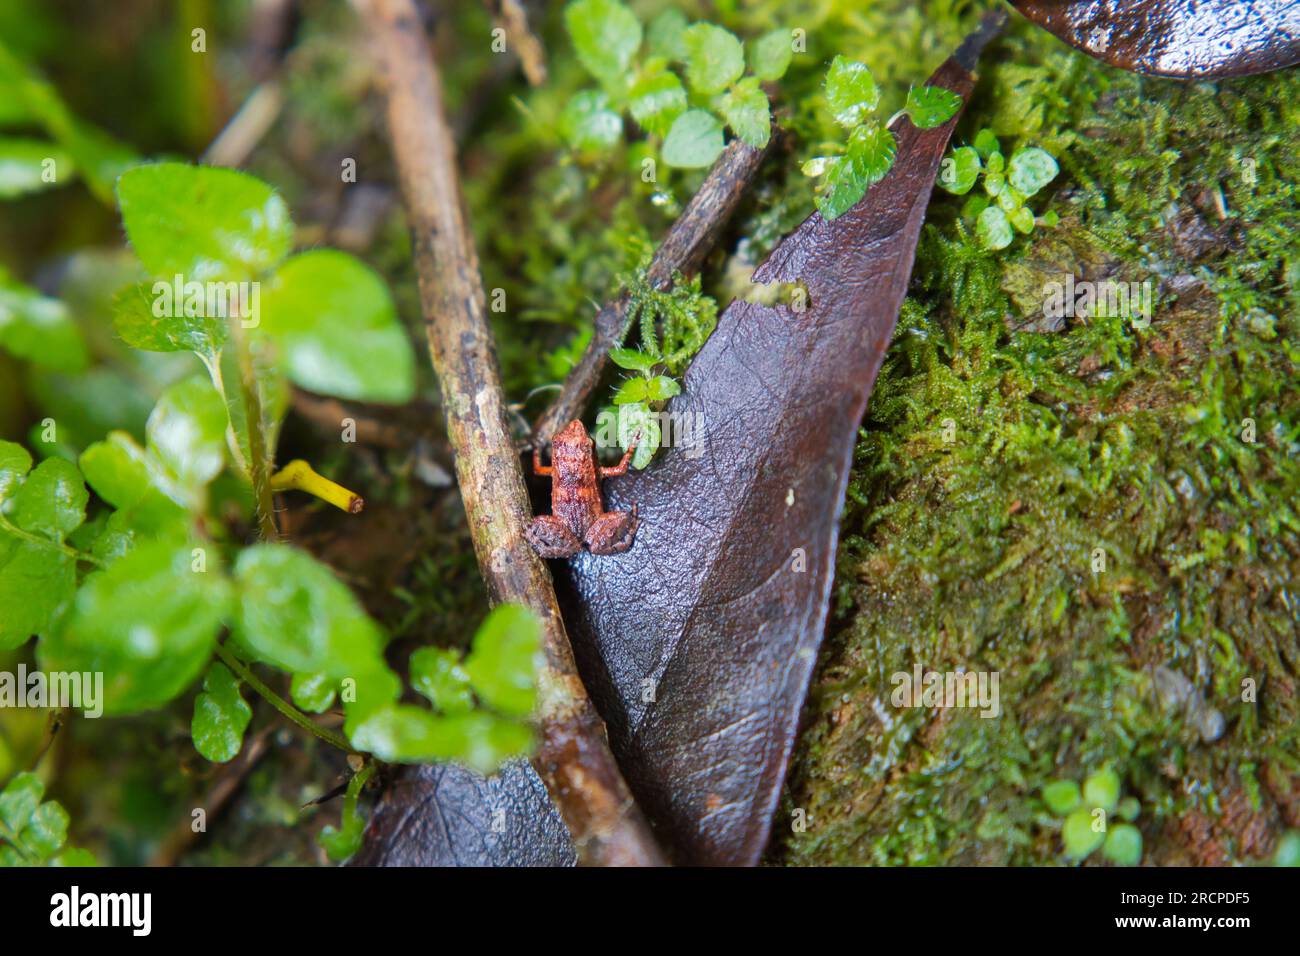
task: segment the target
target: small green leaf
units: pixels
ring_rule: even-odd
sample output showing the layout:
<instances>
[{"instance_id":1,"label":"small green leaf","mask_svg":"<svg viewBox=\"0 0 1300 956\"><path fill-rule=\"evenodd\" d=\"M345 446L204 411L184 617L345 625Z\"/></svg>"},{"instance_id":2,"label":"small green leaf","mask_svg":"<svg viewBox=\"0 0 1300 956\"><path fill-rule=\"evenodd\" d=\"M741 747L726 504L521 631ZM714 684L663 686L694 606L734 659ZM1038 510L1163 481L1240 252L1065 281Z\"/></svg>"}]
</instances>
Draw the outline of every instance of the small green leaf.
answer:
<instances>
[{"instance_id":1,"label":"small green leaf","mask_svg":"<svg viewBox=\"0 0 1300 956\"><path fill-rule=\"evenodd\" d=\"M200 377L193 377L171 386L162 393L146 424L148 444L170 480L171 488L180 490L192 510L199 510L206 485L223 469L225 461L227 413L224 403L209 381Z\"/></svg>"},{"instance_id":2,"label":"small green leaf","mask_svg":"<svg viewBox=\"0 0 1300 956\"><path fill-rule=\"evenodd\" d=\"M1141 859L1143 842L1141 834L1138 828L1128 823L1121 823L1112 827L1106 836L1103 848L1103 855L1106 859L1119 866L1137 866Z\"/></svg>"},{"instance_id":3,"label":"small green leaf","mask_svg":"<svg viewBox=\"0 0 1300 956\"><path fill-rule=\"evenodd\" d=\"M1273 860L1273 866L1291 868L1300 867L1300 831L1293 830L1286 833L1279 839Z\"/></svg>"},{"instance_id":4,"label":"small green leaf","mask_svg":"<svg viewBox=\"0 0 1300 956\"><path fill-rule=\"evenodd\" d=\"M294 256L278 270L263 299L262 331L279 337L291 381L315 392L361 401L404 403L413 397L415 386L415 355L384 281L375 271L348 254L332 250L316 250Z\"/></svg>"},{"instance_id":5,"label":"small green leaf","mask_svg":"<svg viewBox=\"0 0 1300 956\"><path fill-rule=\"evenodd\" d=\"M825 173L816 202L818 209L826 220L834 220L854 206L865 195L867 183L854 162L848 156L830 157L824 165Z\"/></svg>"},{"instance_id":6,"label":"small green leaf","mask_svg":"<svg viewBox=\"0 0 1300 956\"><path fill-rule=\"evenodd\" d=\"M473 709L474 704L469 675L464 668L459 654L446 648L424 647L417 650L410 655L410 682L415 690L431 701L435 709L445 714L463 713Z\"/></svg>"},{"instance_id":7,"label":"small green leaf","mask_svg":"<svg viewBox=\"0 0 1300 956\"><path fill-rule=\"evenodd\" d=\"M30 817L26 826L19 835L19 840L27 850L43 861L54 855L66 842L69 820L68 814L57 802L49 801L40 805Z\"/></svg>"},{"instance_id":8,"label":"small green leaf","mask_svg":"<svg viewBox=\"0 0 1300 956\"><path fill-rule=\"evenodd\" d=\"M126 432L109 432L105 440L90 445L78 460L86 480L99 496L118 509L123 525L127 528L155 534L183 527L187 520L186 508L196 503L195 497L176 487L168 477L157 455L143 449Z\"/></svg>"},{"instance_id":9,"label":"small green leaf","mask_svg":"<svg viewBox=\"0 0 1300 956\"><path fill-rule=\"evenodd\" d=\"M996 250L1004 248L1009 245L1014 237L1011 225L1004 211L996 206L990 206L980 213L976 225L976 234L983 248L991 250Z\"/></svg>"},{"instance_id":10,"label":"small green leaf","mask_svg":"<svg viewBox=\"0 0 1300 956\"><path fill-rule=\"evenodd\" d=\"M766 146L770 138L770 113L768 100L757 79L750 77L738 82L722 97L720 109L728 124L738 137L752 147L761 149Z\"/></svg>"},{"instance_id":11,"label":"small green leaf","mask_svg":"<svg viewBox=\"0 0 1300 956\"><path fill-rule=\"evenodd\" d=\"M687 109L687 93L676 75L665 69L642 77L631 87L629 106L632 116L641 127L654 136L666 136L675 120Z\"/></svg>"},{"instance_id":12,"label":"small green leaf","mask_svg":"<svg viewBox=\"0 0 1300 956\"><path fill-rule=\"evenodd\" d=\"M1071 859L1078 860L1085 858L1101 846L1105 838L1105 832L1099 832L1093 829L1093 816L1088 808L1080 808L1069 814L1062 827L1062 836L1066 856Z\"/></svg>"},{"instance_id":13,"label":"small green leaf","mask_svg":"<svg viewBox=\"0 0 1300 956\"><path fill-rule=\"evenodd\" d=\"M293 674L290 691L292 700L297 707L310 713L323 713L334 703L337 691L337 680L331 680L326 674Z\"/></svg>"},{"instance_id":14,"label":"small green leaf","mask_svg":"<svg viewBox=\"0 0 1300 956\"><path fill-rule=\"evenodd\" d=\"M998 139L994 133L989 128L983 128L977 134L973 142L974 147L982 157L988 157L992 154L1000 151L1000 147Z\"/></svg>"},{"instance_id":15,"label":"small green leaf","mask_svg":"<svg viewBox=\"0 0 1300 956\"><path fill-rule=\"evenodd\" d=\"M44 141L15 137L0 139L0 199L11 199L71 182L75 174L75 167L68 153L54 144ZM46 176L47 169L52 173L52 179Z\"/></svg>"},{"instance_id":16,"label":"small green leaf","mask_svg":"<svg viewBox=\"0 0 1300 956\"><path fill-rule=\"evenodd\" d=\"M44 792L44 785L34 772L21 772L9 780L0 796L0 822L11 832L16 834L24 828L41 802Z\"/></svg>"},{"instance_id":17,"label":"small green leaf","mask_svg":"<svg viewBox=\"0 0 1300 956\"><path fill-rule=\"evenodd\" d=\"M884 177L892 166L896 155L897 143L893 133L885 127L873 124L856 128L850 137L847 150L847 156L854 166L858 177L869 187Z\"/></svg>"},{"instance_id":18,"label":"small green leaf","mask_svg":"<svg viewBox=\"0 0 1300 956\"><path fill-rule=\"evenodd\" d=\"M792 60L793 48L791 32L785 29L777 29L765 34L752 43L748 50L750 71L760 80L769 82L778 80L785 74Z\"/></svg>"},{"instance_id":19,"label":"small green leaf","mask_svg":"<svg viewBox=\"0 0 1300 956\"><path fill-rule=\"evenodd\" d=\"M1088 808L1101 807L1108 815L1114 811L1118 803L1120 791L1120 782L1118 774L1111 768L1107 767L1089 776L1084 782L1083 791L1083 799Z\"/></svg>"},{"instance_id":20,"label":"small green leaf","mask_svg":"<svg viewBox=\"0 0 1300 956\"><path fill-rule=\"evenodd\" d=\"M40 665L47 670L103 672L104 676L104 712L126 714L157 708L176 697L190 685L206 665L229 606L229 590L216 565L215 549L207 549L200 572L192 546L161 541L143 543L107 568L87 576L61 626L36 645Z\"/></svg>"},{"instance_id":21,"label":"small green leaf","mask_svg":"<svg viewBox=\"0 0 1300 956\"><path fill-rule=\"evenodd\" d=\"M829 68L825 82L827 104L836 122L845 127L851 129L864 121L868 114L875 110L879 102L879 90L869 69L865 64L847 59L841 55L837 55Z\"/></svg>"},{"instance_id":22,"label":"small green leaf","mask_svg":"<svg viewBox=\"0 0 1300 956\"><path fill-rule=\"evenodd\" d=\"M70 847L65 849L50 862L52 866L82 868L99 866L99 862L91 852L83 848Z\"/></svg>"},{"instance_id":23,"label":"small green leaf","mask_svg":"<svg viewBox=\"0 0 1300 956\"><path fill-rule=\"evenodd\" d=\"M669 7L656 16L649 26L646 39L649 52L653 55L662 57L668 61L683 62L687 56L684 35L689 24L686 16L678 9Z\"/></svg>"},{"instance_id":24,"label":"small green leaf","mask_svg":"<svg viewBox=\"0 0 1300 956\"><path fill-rule=\"evenodd\" d=\"M1081 798L1080 789L1076 782L1069 780L1056 780L1044 786L1042 794L1045 803L1050 811L1057 816L1065 816L1078 807Z\"/></svg>"},{"instance_id":25,"label":"small green leaf","mask_svg":"<svg viewBox=\"0 0 1300 956\"><path fill-rule=\"evenodd\" d=\"M223 279L252 279L274 266L289 253L292 243L292 225L286 204L270 186L252 176L232 170L175 163L161 163L130 168L118 180L117 193L128 238L146 269L155 277L168 280L179 273L187 281L204 282Z\"/></svg>"},{"instance_id":26,"label":"small green leaf","mask_svg":"<svg viewBox=\"0 0 1300 956\"><path fill-rule=\"evenodd\" d=\"M541 639L541 623L532 611L519 605L503 604L494 608L476 632L471 650L464 663L464 669L477 696L490 706L503 713L513 716L526 716L532 712L536 703L536 675Z\"/></svg>"},{"instance_id":27,"label":"small green leaf","mask_svg":"<svg viewBox=\"0 0 1300 956\"><path fill-rule=\"evenodd\" d=\"M648 397L648 379L639 376L627 379L620 385L613 398L615 405L627 405L646 401Z\"/></svg>"},{"instance_id":28,"label":"small green leaf","mask_svg":"<svg viewBox=\"0 0 1300 956\"><path fill-rule=\"evenodd\" d=\"M228 334L227 318L221 315L186 315L185 301L178 305L174 280L159 280L155 282L138 283L123 288L114 299L114 326L119 337L130 346L141 350L158 352L191 351L207 356L215 356L225 344ZM205 296L203 310L207 312L207 300Z\"/></svg>"},{"instance_id":29,"label":"small green leaf","mask_svg":"<svg viewBox=\"0 0 1300 956\"><path fill-rule=\"evenodd\" d=\"M623 4L612 0L574 0L565 8L565 22L580 62L595 78L608 85L619 86L641 43L642 27L634 13Z\"/></svg>"},{"instance_id":30,"label":"small green leaf","mask_svg":"<svg viewBox=\"0 0 1300 956\"><path fill-rule=\"evenodd\" d=\"M985 157L985 163L986 171L990 174L1002 174L1005 170L1005 162L1003 154L999 151L995 150Z\"/></svg>"},{"instance_id":31,"label":"small green leaf","mask_svg":"<svg viewBox=\"0 0 1300 956\"><path fill-rule=\"evenodd\" d=\"M334 679L353 677L381 667L383 636L375 622L366 614L349 589L328 568L303 551L283 544L262 543L243 550L236 561L234 576L239 591L233 633L259 660L295 673L325 674Z\"/></svg>"},{"instance_id":32,"label":"small green leaf","mask_svg":"<svg viewBox=\"0 0 1300 956\"><path fill-rule=\"evenodd\" d=\"M740 40L728 30L708 23L697 23L686 30L683 37L686 53L687 80L693 91L706 95L720 93L741 77L745 66L743 46Z\"/></svg>"},{"instance_id":33,"label":"small green leaf","mask_svg":"<svg viewBox=\"0 0 1300 956\"><path fill-rule=\"evenodd\" d=\"M664 161L669 165L680 168L702 168L712 164L724 147L723 125L711 114L704 110L692 109L684 113L675 120L664 143L662 153Z\"/></svg>"},{"instance_id":34,"label":"small green leaf","mask_svg":"<svg viewBox=\"0 0 1300 956\"><path fill-rule=\"evenodd\" d=\"M999 173L986 170L986 174L984 180L984 191L991 197L996 197L1002 192L1006 185L1004 176Z\"/></svg>"},{"instance_id":35,"label":"small green leaf","mask_svg":"<svg viewBox=\"0 0 1300 956\"><path fill-rule=\"evenodd\" d=\"M65 304L59 300L44 296L35 290L6 278L0 271L0 347L37 367L66 372L80 372L88 365L89 355L81 332L71 317Z\"/></svg>"},{"instance_id":36,"label":"small green leaf","mask_svg":"<svg viewBox=\"0 0 1300 956\"><path fill-rule=\"evenodd\" d=\"M0 651L22 646L33 635L45 635L62 612L71 602L76 589L76 566L73 558L55 547L11 538L0 529L0 616Z\"/></svg>"},{"instance_id":37,"label":"small green leaf","mask_svg":"<svg viewBox=\"0 0 1300 956\"><path fill-rule=\"evenodd\" d=\"M1012 186L1008 183L1004 183L997 195L997 204L1010 216L1016 210L1024 207L1024 197Z\"/></svg>"},{"instance_id":38,"label":"small green leaf","mask_svg":"<svg viewBox=\"0 0 1300 956\"><path fill-rule=\"evenodd\" d=\"M977 180L981 170L981 164L978 152L973 147L960 147L952 152L942 163L938 180L940 187L954 195L962 195L970 191Z\"/></svg>"},{"instance_id":39,"label":"small green leaf","mask_svg":"<svg viewBox=\"0 0 1300 956\"><path fill-rule=\"evenodd\" d=\"M506 760L526 753L532 745L532 733L527 724L482 711L478 711L450 716L438 716L418 707L394 704L374 712L358 727L352 737L353 745L386 761L409 763L455 760L485 774L493 772Z\"/></svg>"},{"instance_id":40,"label":"small green leaf","mask_svg":"<svg viewBox=\"0 0 1300 956\"><path fill-rule=\"evenodd\" d=\"M1059 222L1059 216L1055 210L1048 210L1040 217L1042 224L1048 227L1055 227Z\"/></svg>"},{"instance_id":41,"label":"small green leaf","mask_svg":"<svg viewBox=\"0 0 1300 956\"><path fill-rule=\"evenodd\" d=\"M1059 167L1055 159L1043 149L1035 147L1018 149L1013 155L1008 165L1007 175L1010 183L1019 193L1026 197L1032 196L1053 180L1059 172Z\"/></svg>"},{"instance_id":42,"label":"small green leaf","mask_svg":"<svg viewBox=\"0 0 1300 956\"><path fill-rule=\"evenodd\" d=\"M678 382L671 377L659 375L647 380L646 391L648 399L652 401L663 401L681 393L681 388Z\"/></svg>"},{"instance_id":43,"label":"small green leaf","mask_svg":"<svg viewBox=\"0 0 1300 956\"><path fill-rule=\"evenodd\" d=\"M662 439L662 428L659 416L643 402L620 406L619 410L620 428L619 436L621 448L626 451L635 440L636 446L631 463L632 467L641 470L647 467L660 446Z\"/></svg>"},{"instance_id":44,"label":"small green leaf","mask_svg":"<svg viewBox=\"0 0 1300 956\"><path fill-rule=\"evenodd\" d=\"M634 349L617 347L611 349L609 353L610 359L621 368L629 370L646 371L650 370L658 361L655 357Z\"/></svg>"},{"instance_id":45,"label":"small green leaf","mask_svg":"<svg viewBox=\"0 0 1300 956\"><path fill-rule=\"evenodd\" d=\"M602 90L587 90L576 93L567 103L560 117L560 130L566 141L575 149L587 152L598 152L611 147L619 141L623 132L623 121L619 114L610 108L610 100L608 94Z\"/></svg>"},{"instance_id":46,"label":"small green leaf","mask_svg":"<svg viewBox=\"0 0 1300 956\"><path fill-rule=\"evenodd\" d=\"M1116 812L1125 821L1132 822L1136 819L1140 811L1140 804L1137 798L1130 796L1120 800Z\"/></svg>"},{"instance_id":47,"label":"small green leaf","mask_svg":"<svg viewBox=\"0 0 1300 956\"><path fill-rule=\"evenodd\" d=\"M930 129L945 123L961 109L962 101L959 95L945 88L936 86L923 86L918 88L914 87L910 90L904 108L914 125L921 129Z\"/></svg>"},{"instance_id":48,"label":"small green leaf","mask_svg":"<svg viewBox=\"0 0 1300 956\"><path fill-rule=\"evenodd\" d=\"M1023 234L1028 234L1032 232L1034 227L1034 218L1032 213L1027 206L1022 205L1017 207L1007 215L1012 226L1019 232Z\"/></svg>"},{"instance_id":49,"label":"small green leaf","mask_svg":"<svg viewBox=\"0 0 1300 956\"><path fill-rule=\"evenodd\" d=\"M244 735L252 716L252 709L241 697L239 681L223 663L213 663L204 680L204 690L196 697L191 729L194 746L202 756L213 762L222 763L233 759L242 748Z\"/></svg>"},{"instance_id":50,"label":"small green leaf","mask_svg":"<svg viewBox=\"0 0 1300 956\"><path fill-rule=\"evenodd\" d=\"M25 482L14 497L13 520L21 529L60 542L84 521L89 496L78 467L63 458L50 458L40 463L27 477Z\"/></svg>"},{"instance_id":51,"label":"small green leaf","mask_svg":"<svg viewBox=\"0 0 1300 956\"><path fill-rule=\"evenodd\" d=\"M32 466L32 458L30 454L22 445L4 440L0 440L0 502L12 497Z\"/></svg>"}]
</instances>

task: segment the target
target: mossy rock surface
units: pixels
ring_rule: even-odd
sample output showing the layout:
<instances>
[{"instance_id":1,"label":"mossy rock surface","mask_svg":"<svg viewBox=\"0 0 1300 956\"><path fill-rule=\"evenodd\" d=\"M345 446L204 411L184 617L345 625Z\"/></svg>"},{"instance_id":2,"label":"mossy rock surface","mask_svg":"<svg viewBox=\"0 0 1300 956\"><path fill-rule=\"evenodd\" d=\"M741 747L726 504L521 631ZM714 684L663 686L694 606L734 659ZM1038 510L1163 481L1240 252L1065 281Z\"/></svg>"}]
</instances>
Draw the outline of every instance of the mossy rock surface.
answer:
<instances>
[{"instance_id":1,"label":"mossy rock surface","mask_svg":"<svg viewBox=\"0 0 1300 956\"><path fill-rule=\"evenodd\" d=\"M836 603L768 857L787 864L1036 864L1064 862L1060 823L1041 799L1044 785L1114 767L1125 794L1138 798L1143 864L1226 864L1266 858L1288 828L1300 825L1300 408L1300 204L1300 74L1292 71L1213 84L1144 79L1103 66L1020 24L989 53L955 146L989 126L1009 145L1042 145L1061 161L1062 175L1030 205L1062 217L997 253L980 251L954 197L936 191L897 334L865 419L842 527ZM1041 321L1045 285L1068 272L1077 279L1152 283L1150 328L1119 314ZM898 708L891 703L891 674L927 670L997 672L1001 713L983 718L977 708ZM808 825L795 833L796 808Z\"/></svg>"}]
</instances>

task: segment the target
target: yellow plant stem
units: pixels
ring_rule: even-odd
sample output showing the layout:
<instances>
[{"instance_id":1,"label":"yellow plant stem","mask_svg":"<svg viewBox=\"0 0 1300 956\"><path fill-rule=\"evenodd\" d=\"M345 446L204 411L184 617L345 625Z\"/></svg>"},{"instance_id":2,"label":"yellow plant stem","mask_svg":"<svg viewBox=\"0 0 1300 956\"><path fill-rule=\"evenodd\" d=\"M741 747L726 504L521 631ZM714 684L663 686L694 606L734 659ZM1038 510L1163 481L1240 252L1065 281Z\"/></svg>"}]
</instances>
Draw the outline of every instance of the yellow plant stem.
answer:
<instances>
[{"instance_id":1,"label":"yellow plant stem","mask_svg":"<svg viewBox=\"0 0 1300 956\"><path fill-rule=\"evenodd\" d=\"M348 513L356 514L364 509L364 499L338 484L316 473L306 461L299 459L290 462L281 470L273 475L270 480L271 491L300 490L313 495Z\"/></svg>"}]
</instances>

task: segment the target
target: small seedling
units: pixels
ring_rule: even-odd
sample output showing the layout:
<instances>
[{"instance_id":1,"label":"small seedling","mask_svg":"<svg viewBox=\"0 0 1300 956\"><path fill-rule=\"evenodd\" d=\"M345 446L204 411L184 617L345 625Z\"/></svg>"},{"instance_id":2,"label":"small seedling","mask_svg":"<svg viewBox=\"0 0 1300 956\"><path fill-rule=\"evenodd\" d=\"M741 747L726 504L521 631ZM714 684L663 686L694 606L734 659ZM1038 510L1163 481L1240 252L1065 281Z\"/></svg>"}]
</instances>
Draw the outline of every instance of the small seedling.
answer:
<instances>
[{"instance_id":1,"label":"small seedling","mask_svg":"<svg viewBox=\"0 0 1300 956\"><path fill-rule=\"evenodd\" d=\"M955 148L943 162L938 179L939 186L956 195L968 194L982 175L984 193L971 196L963 208L963 215L976 221L976 233L982 246L990 251L1005 248L1013 241L1015 233L1030 234L1036 225L1055 226L1059 218L1051 211L1036 219L1026 201L1051 182L1060 170L1054 157L1039 147L1021 147L1007 161L1002 154L997 137L987 128L975 136L974 145Z\"/></svg>"}]
</instances>

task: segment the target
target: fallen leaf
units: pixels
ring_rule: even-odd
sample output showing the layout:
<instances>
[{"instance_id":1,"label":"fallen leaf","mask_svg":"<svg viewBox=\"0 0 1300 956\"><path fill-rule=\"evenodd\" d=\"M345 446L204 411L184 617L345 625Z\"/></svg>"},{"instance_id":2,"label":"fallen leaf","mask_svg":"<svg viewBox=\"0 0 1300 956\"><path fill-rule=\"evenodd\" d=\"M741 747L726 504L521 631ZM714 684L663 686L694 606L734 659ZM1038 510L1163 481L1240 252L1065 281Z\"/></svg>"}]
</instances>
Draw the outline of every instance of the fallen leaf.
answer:
<instances>
[{"instance_id":1,"label":"fallen leaf","mask_svg":"<svg viewBox=\"0 0 1300 956\"><path fill-rule=\"evenodd\" d=\"M1186 78L1239 76L1271 71L1300 63L1300 27L1297 23L1294 0L1012 0L1014 6L1026 17L1074 47L1113 66L1145 74Z\"/></svg>"}]
</instances>

